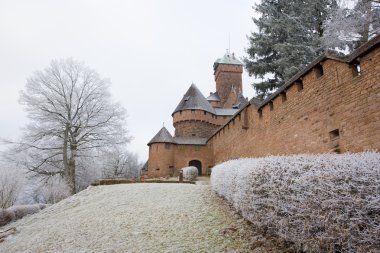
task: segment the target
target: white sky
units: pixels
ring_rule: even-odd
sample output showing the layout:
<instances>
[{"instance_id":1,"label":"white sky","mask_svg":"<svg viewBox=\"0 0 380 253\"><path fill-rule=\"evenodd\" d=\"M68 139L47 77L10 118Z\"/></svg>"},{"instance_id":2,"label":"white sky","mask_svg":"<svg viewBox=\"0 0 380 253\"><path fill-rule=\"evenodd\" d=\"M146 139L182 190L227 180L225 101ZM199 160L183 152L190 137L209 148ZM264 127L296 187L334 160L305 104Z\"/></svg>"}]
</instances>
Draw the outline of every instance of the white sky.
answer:
<instances>
[{"instance_id":1,"label":"white sky","mask_svg":"<svg viewBox=\"0 0 380 253\"><path fill-rule=\"evenodd\" d=\"M171 114L193 81L205 96L216 89L213 77L213 62L224 54L228 46L228 38L230 33L231 49L239 58L245 56L245 49L248 45L247 35L256 28L251 19L253 15L252 5L259 0L194 0L190 1L176 0L0 0L0 137L15 139L20 137L22 127L28 122L22 106L18 104L19 91L25 88L26 79L35 71L46 68L52 59L73 57L94 69L104 78L110 78L112 83L111 92L115 100L120 102L128 111L128 128L134 139L129 146L129 150L138 154L141 161L145 161L148 156L148 148L146 144L159 130L164 122L169 131L173 133ZM250 85L252 79L244 72L243 83L245 96L252 97L253 91Z\"/></svg>"}]
</instances>

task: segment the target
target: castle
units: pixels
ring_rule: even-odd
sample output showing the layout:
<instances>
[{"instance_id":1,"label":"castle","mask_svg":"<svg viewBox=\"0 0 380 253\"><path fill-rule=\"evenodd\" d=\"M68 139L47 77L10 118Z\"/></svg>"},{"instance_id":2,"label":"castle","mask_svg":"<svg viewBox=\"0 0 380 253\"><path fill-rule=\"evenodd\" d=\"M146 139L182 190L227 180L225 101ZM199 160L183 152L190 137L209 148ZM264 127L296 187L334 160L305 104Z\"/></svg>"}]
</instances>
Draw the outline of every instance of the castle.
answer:
<instances>
[{"instance_id":1,"label":"castle","mask_svg":"<svg viewBox=\"0 0 380 253\"><path fill-rule=\"evenodd\" d=\"M358 152L368 150L380 150L380 34L344 58L338 58L327 53L321 55L265 100L260 102L254 99L246 100L242 93L242 80L243 64L232 54L228 53L213 63L216 91L206 98L201 93L196 86L192 84L172 114L175 132L173 137L164 126L148 144L149 148L149 159L145 167L148 177L176 176L181 168L188 166L197 166L200 175L208 175L215 164L231 159L243 157L257 157L269 155L284 155L304 153L349 152Z\"/></svg>"}]
</instances>

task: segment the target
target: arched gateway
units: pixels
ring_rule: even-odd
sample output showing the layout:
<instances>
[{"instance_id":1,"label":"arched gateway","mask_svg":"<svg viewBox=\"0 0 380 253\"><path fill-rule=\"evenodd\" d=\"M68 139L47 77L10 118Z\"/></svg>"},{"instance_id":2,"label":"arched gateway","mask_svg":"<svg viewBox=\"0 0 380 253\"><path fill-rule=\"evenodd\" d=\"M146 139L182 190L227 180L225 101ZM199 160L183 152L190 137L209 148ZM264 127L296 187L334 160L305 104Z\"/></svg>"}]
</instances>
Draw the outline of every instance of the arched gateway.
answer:
<instances>
[{"instance_id":1,"label":"arched gateway","mask_svg":"<svg viewBox=\"0 0 380 253\"><path fill-rule=\"evenodd\" d=\"M192 160L189 162L189 166L193 166L197 168L198 170L198 175L201 176L202 174L202 163L198 160Z\"/></svg>"}]
</instances>

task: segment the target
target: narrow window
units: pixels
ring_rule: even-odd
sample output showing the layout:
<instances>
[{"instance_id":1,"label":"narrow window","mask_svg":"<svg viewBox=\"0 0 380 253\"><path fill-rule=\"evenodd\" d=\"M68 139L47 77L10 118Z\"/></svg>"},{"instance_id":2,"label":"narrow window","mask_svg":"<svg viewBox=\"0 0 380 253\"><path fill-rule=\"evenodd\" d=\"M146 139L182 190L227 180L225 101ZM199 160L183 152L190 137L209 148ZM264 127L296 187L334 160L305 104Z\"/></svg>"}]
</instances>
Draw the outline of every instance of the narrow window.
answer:
<instances>
[{"instance_id":1,"label":"narrow window","mask_svg":"<svg viewBox=\"0 0 380 253\"><path fill-rule=\"evenodd\" d=\"M286 92L282 92L281 94L282 102L284 102L288 99L287 98Z\"/></svg>"},{"instance_id":2,"label":"narrow window","mask_svg":"<svg viewBox=\"0 0 380 253\"><path fill-rule=\"evenodd\" d=\"M270 111L273 111L274 108L273 101L270 101L269 103Z\"/></svg>"},{"instance_id":3,"label":"narrow window","mask_svg":"<svg viewBox=\"0 0 380 253\"><path fill-rule=\"evenodd\" d=\"M361 74L361 67L360 62L355 62L352 66L353 77L360 76Z\"/></svg>"},{"instance_id":4,"label":"narrow window","mask_svg":"<svg viewBox=\"0 0 380 253\"><path fill-rule=\"evenodd\" d=\"M206 115L206 111L204 111L204 115Z\"/></svg>"},{"instance_id":5,"label":"narrow window","mask_svg":"<svg viewBox=\"0 0 380 253\"><path fill-rule=\"evenodd\" d=\"M259 116L259 118L262 118L263 114L262 109L260 109L258 110Z\"/></svg>"},{"instance_id":6,"label":"narrow window","mask_svg":"<svg viewBox=\"0 0 380 253\"><path fill-rule=\"evenodd\" d=\"M191 109L191 112L194 113L195 113L195 109Z\"/></svg>"},{"instance_id":7,"label":"narrow window","mask_svg":"<svg viewBox=\"0 0 380 253\"><path fill-rule=\"evenodd\" d=\"M318 78L324 75L323 68L324 67L320 64L319 64L315 67L315 71L317 78Z\"/></svg>"},{"instance_id":8,"label":"narrow window","mask_svg":"<svg viewBox=\"0 0 380 253\"><path fill-rule=\"evenodd\" d=\"M165 149L170 149L171 148L171 144L169 143L165 143Z\"/></svg>"},{"instance_id":9,"label":"narrow window","mask_svg":"<svg viewBox=\"0 0 380 253\"><path fill-rule=\"evenodd\" d=\"M301 80L300 80L296 81L297 90L299 91L299 92L303 90L304 86L303 88L303 81Z\"/></svg>"},{"instance_id":10,"label":"narrow window","mask_svg":"<svg viewBox=\"0 0 380 253\"><path fill-rule=\"evenodd\" d=\"M329 132L330 140L334 140L339 139L339 129L335 129Z\"/></svg>"}]
</instances>

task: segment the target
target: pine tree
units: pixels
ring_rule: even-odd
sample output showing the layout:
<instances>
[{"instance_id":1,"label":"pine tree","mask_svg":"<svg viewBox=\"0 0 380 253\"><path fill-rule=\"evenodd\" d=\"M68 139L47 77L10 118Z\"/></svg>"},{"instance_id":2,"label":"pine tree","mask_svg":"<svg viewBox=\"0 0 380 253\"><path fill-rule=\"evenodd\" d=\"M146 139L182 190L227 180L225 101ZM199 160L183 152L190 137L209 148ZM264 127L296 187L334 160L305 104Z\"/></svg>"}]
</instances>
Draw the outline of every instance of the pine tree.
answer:
<instances>
[{"instance_id":1,"label":"pine tree","mask_svg":"<svg viewBox=\"0 0 380 253\"><path fill-rule=\"evenodd\" d=\"M249 37L250 46L247 50L248 56L244 60L246 68L250 75L263 80L253 85L259 99L263 99L276 89L282 85L315 58L319 54L323 51L320 38L324 32L324 22L332 9L336 8L336 0L298 0L294 1L278 0L270 0L254 6L254 10L262 15L258 18L253 18L254 23L260 31L251 33Z\"/></svg>"}]
</instances>

